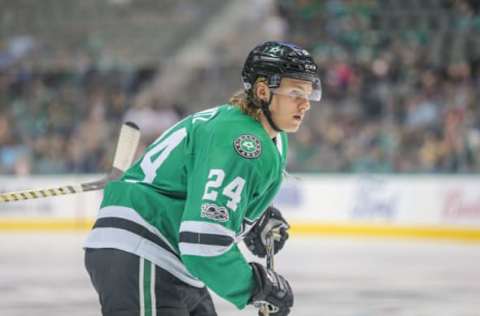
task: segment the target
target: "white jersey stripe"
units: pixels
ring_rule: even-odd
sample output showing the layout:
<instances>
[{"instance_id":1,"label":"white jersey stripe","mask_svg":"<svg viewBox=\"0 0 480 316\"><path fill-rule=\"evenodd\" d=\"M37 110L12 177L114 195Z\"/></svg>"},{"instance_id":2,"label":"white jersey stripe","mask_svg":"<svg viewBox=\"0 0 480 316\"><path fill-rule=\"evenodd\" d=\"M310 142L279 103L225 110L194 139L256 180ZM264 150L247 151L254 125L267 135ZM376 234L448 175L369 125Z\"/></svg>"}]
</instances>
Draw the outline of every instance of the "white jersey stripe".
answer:
<instances>
[{"instance_id":1,"label":"white jersey stripe","mask_svg":"<svg viewBox=\"0 0 480 316\"><path fill-rule=\"evenodd\" d=\"M90 233L84 244L84 248L113 248L122 250L146 258L161 268L169 272L186 283L199 288L204 287L204 284L190 274L182 262L173 254L169 251L142 237L126 230L117 228L95 228Z\"/></svg>"},{"instance_id":2,"label":"white jersey stripe","mask_svg":"<svg viewBox=\"0 0 480 316\"><path fill-rule=\"evenodd\" d=\"M180 242L179 245L182 255L189 255L205 257L210 257L217 256L221 255L226 252L229 251L234 244L227 246L206 245L202 244L190 243Z\"/></svg>"},{"instance_id":3,"label":"white jersey stripe","mask_svg":"<svg viewBox=\"0 0 480 316\"><path fill-rule=\"evenodd\" d=\"M233 239L231 240L236 240L235 232L231 230L226 228L220 224L196 221L183 221L180 227L180 233L185 232L191 232L199 234L211 234L225 236ZM230 250L234 243L225 246L219 245L209 245L205 244L184 242L179 242L179 248L182 255L190 255L206 257L218 256Z\"/></svg>"},{"instance_id":4,"label":"white jersey stripe","mask_svg":"<svg viewBox=\"0 0 480 316\"><path fill-rule=\"evenodd\" d=\"M163 240L170 248L174 253L178 253L175 249L169 242L161 233L157 228L150 224L145 220L134 210L130 208L121 206L108 206L100 209L96 219L111 217L126 219L134 222L146 228L151 232Z\"/></svg>"},{"instance_id":5,"label":"white jersey stripe","mask_svg":"<svg viewBox=\"0 0 480 316\"><path fill-rule=\"evenodd\" d=\"M179 233L184 232L192 232L202 234L209 234L222 235L230 237L235 240L235 232L219 224L206 222L194 221L183 221L180 227Z\"/></svg>"}]
</instances>

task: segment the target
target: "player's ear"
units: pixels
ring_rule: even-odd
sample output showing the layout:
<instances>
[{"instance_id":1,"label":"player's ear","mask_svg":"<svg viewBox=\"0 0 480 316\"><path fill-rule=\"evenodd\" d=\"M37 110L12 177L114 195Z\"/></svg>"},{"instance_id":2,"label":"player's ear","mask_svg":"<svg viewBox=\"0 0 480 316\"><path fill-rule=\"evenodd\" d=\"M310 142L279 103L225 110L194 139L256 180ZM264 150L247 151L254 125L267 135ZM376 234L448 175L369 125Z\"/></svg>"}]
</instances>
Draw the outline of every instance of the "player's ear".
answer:
<instances>
[{"instance_id":1,"label":"player's ear","mask_svg":"<svg viewBox=\"0 0 480 316\"><path fill-rule=\"evenodd\" d=\"M256 95L257 98L266 102L268 102L268 101L270 97L270 90L266 83L262 82L258 82L255 87L255 91Z\"/></svg>"}]
</instances>

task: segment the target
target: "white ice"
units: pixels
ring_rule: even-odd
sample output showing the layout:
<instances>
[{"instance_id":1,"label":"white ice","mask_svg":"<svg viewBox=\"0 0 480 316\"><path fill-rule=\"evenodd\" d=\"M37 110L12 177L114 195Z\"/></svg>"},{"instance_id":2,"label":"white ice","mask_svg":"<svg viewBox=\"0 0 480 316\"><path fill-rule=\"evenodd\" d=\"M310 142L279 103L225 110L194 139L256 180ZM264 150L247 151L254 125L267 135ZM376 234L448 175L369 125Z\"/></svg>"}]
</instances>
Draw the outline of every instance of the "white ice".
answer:
<instances>
[{"instance_id":1,"label":"white ice","mask_svg":"<svg viewBox=\"0 0 480 316\"><path fill-rule=\"evenodd\" d=\"M387 315L402 316L406 315L433 316L480 316L480 244L409 240L389 240L369 238L309 238L292 237L286 247L276 258L276 269L290 281L295 293L295 305L291 315L304 316L366 316ZM83 252L81 248L86 233L1 233L0 234L0 316L22 316L26 315L47 316L95 316L100 315L96 294L83 267ZM215 296L219 316L258 315L252 307L239 312L231 305Z\"/></svg>"}]
</instances>

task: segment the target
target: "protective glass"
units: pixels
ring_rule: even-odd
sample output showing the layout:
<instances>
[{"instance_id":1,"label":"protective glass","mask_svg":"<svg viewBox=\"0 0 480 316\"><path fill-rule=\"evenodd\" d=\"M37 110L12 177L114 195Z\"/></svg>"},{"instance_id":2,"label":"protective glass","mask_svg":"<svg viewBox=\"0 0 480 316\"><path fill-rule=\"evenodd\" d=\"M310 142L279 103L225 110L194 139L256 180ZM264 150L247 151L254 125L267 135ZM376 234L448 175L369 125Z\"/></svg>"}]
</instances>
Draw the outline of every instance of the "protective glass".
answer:
<instances>
[{"instance_id":1,"label":"protective glass","mask_svg":"<svg viewBox=\"0 0 480 316\"><path fill-rule=\"evenodd\" d=\"M280 95L289 97L294 100L299 102L302 101L308 100L310 102L319 102L321 99L322 94L321 93L321 89L317 89L313 90L310 94L308 94L301 90L297 88L290 88L288 89L276 89L272 90L272 93L276 95Z\"/></svg>"}]
</instances>

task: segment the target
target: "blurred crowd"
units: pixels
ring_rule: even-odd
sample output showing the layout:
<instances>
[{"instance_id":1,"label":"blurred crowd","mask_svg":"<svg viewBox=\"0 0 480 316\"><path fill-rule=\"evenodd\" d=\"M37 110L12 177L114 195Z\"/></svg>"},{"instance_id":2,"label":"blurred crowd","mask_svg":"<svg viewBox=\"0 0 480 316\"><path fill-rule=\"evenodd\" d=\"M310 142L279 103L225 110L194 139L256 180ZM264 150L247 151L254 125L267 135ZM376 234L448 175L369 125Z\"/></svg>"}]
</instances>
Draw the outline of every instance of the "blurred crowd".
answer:
<instances>
[{"instance_id":1,"label":"blurred crowd","mask_svg":"<svg viewBox=\"0 0 480 316\"><path fill-rule=\"evenodd\" d=\"M290 138L289 169L294 172L478 173L480 168L480 52L473 39L480 38L480 22L479 7L475 1L403 0L399 16L386 15L395 13L396 0L375 1L371 0L279 0L277 4L279 15L287 22L287 39L309 48L320 65L323 88L323 100L318 104L314 104L304 126ZM135 96L155 75L157 70L152 67L139 68L103 67L92 56L79 52L73 65L58 58L57 64L44 69L35 66L35 55L20 37L16 42L0 42L0 174L48 174L104 172L110 167L118 131L122 121L131 120L141 125L144 146L192 109L166 103L162 100L153 100L146 105L135 101ZM409 8L414 12L435 11L440 18L419 15L416 20L409 20ZM459 38L461 50L449 51L451 38ZM239 76L231 79L240 87ZM235 73L239 73L239 65L234 65ZM417 7L420 2L424 11ZM442 33L436 27L446 31Z\"/></svg>"},{"instance_id":2,"label":"blurred crowd","mask_svg":"<svg viewBox=\"0 0 480 316\"><path fill-rule=\"evenodd\" d=\"M130 120L139 124L143 132L142 146L152 141L168 127L178 121L182 112L173 107L163 107L161 102L154 101L147 105L141 104L131 105L138 90L155 75L155 69L148 68L132 70L113 68L102 69L87 56L82 56L83 62L74 68L69 65L65 67L60 63L44 71L38 72L29 63L31 55L23 56L10 55L10 61L3 64L0 73L0 173L21 175L36 174L89 173L105 172L111 167L116 141L122 122Z\"/></svg>"},{"instance_id":3,"label":"blurred crowd","mask_svg":"<svg viewBox=\"0 0 480 316\"><path fill-rule=\"evenodd\" d=\"M479 5L477 1L374 1L370 0L344 1L332 0L328 1L280 0L280 11L290 26L290 39L309 48L314 54L322 70L324 97L321 103L312 109L309 122L292 140L290 166L292 170L304 171L343 172L452 173L480 172L480 55L472 40L480 37L480 24ZM447 37L463 37L462 43L453 49L453 38L436 45L431 44L437 39L443 40L444 32ZM437 17L427 16L433 11ZM440 52L439 60L433 58ZM411 19L411 15L417 15L417 19Z\"/></svg>"}]
</instances>

